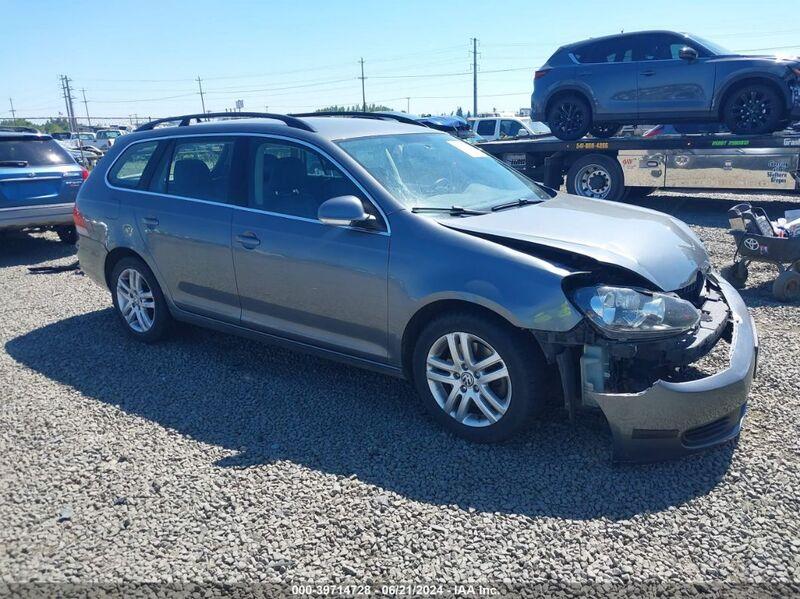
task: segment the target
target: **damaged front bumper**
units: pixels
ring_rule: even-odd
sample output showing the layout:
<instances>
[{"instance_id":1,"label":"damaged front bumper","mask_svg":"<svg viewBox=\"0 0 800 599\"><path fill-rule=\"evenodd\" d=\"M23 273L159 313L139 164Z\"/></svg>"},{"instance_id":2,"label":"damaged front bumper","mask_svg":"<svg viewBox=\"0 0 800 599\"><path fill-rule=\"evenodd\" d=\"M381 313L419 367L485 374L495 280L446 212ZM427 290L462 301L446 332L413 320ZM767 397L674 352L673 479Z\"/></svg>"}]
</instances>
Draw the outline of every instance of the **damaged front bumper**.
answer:
<instances>
[{"instance_id":1,"label":"damaged front bumper","mask_svg":"<svg viewBox=\"0 0 800 599\"><path fill-rule=\"evenodd\" d=\"M598 392L582 381L584 398L597 405L603 412L612 430L615 461L640 462L674 458L698 451L734 438L738 435L745 412L747 399L756 368L758 343L755 325L743 301L734 288L721 278L717 276L718 289L729 310L730 346L727 368L710 376L684 382L655 381L649 388L635 393Z\"/></svg>"}]
</instances>

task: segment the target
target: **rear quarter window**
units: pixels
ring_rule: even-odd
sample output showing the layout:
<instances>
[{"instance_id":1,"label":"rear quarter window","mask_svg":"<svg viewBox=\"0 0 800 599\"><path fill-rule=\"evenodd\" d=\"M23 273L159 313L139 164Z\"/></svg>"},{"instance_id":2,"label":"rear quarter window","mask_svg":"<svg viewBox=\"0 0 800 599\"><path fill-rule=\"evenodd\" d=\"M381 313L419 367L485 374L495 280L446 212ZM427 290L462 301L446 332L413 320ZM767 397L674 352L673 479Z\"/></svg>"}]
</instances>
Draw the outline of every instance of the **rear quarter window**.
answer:
<instances>
[{"instance_id":1,"label":"rear quarter window","mask_svg":"<svg viewBox=\"0 0 800 599\"><path fill-rule=\"evenodd\" d=\"M117 160L109 171L108 179L111 184L119 187L130 188L132 189L138 186L147 165L152 158L158 145L158 141L153 141L134 144L127 148Z\"/></svg>"},{"instance_id":2,"label":"rear quarter window","mask_svg":"<svg viewBox=\"0 0 800 599\"><path fill-rule=\"evenodd\" d=\"M35 167L74 164L75 162L68 152L52 139L0 139L0 163L13 162Z\"/></svg>"}]
</instances>

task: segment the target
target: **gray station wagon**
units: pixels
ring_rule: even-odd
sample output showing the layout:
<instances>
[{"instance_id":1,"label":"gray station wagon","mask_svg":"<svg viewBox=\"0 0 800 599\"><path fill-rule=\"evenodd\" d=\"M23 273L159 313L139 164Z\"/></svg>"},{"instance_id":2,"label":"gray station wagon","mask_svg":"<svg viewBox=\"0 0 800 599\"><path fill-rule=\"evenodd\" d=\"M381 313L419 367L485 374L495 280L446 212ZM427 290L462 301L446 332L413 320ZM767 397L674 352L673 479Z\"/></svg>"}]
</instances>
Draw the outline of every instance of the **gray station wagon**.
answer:
<instances>
[{"instance_id":1,"label":"gray station wagon","mask_svg":"<svg viewBox=\"0 0 800 599\"><path fill-rule=\"evenodd\" d=\"M75 214L81 267L93 280L109 289L124 330L147 343L162 337L173 319L272 342L410 379L434 418L450 431L477 442L503 441L524 428L552 394L561 395L568 411L601 409L611 426L616 460L640 461L678 456L737 437L756 365L757 331L739 294L712 269L704 246L685 224L659 212L558 193L534 183L478 149L447 134L413 124L396 115L294 116L263 114L251 118L191 124L209 115L194 115L156 122L118 139L80 191ZM720 372L704 373L691 365L716 349L728 352Z\"/></svg>"}]
</instances>

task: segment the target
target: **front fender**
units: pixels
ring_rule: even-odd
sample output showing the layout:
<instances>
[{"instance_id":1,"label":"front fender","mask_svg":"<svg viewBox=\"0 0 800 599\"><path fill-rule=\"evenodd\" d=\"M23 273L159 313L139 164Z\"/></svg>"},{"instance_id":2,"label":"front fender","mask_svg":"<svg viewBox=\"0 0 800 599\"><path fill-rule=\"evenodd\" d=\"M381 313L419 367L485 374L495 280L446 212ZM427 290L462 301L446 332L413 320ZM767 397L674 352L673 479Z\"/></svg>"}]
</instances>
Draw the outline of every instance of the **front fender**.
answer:
<instances>
[{"instance_id":1,"label":"front fender","mask_svg":"<svg viewBox=\"0 0 800 599\"><path fill-rule=\"evenodd\" d=\"M791 95L786 77L759 67L754 67L743 69L738 69L734 72L730 73L719 73L720 66L718 66L717 80L718 82L712 102L712 110L720 110L726 95L734 86L743 81L756 78L767 80L778 86L782 93L786 107L790 107L791 103Z\"/></svg>"}]
</instances>

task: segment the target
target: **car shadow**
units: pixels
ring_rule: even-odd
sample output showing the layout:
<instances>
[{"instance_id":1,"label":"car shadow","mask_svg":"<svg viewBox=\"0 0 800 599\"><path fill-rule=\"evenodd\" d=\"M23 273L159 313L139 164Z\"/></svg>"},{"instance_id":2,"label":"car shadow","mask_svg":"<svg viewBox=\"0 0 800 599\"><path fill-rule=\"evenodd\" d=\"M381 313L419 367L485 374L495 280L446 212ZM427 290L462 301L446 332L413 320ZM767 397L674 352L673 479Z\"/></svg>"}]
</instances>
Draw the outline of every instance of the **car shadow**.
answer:
<instances>
[{"instance_id":1,"label":"car shadow","mask_svg":"<svg viewBox=\"0 0 800 599\"><path fill-rule=\"evenodd\" d=\"M4 348L14 360L91 398L119 408L199 441L231 450L231 454L215 463L221 468L254 468L283 459L326 473L353 477L380 488L375 493L393 492L413 500L482 511L582 519L602 517L618 520L679 505L711 491L726 474L736 443L677 461L642 465L613 465L610 458L611 436L603 416L588 414L571 423L556 409L512 441L496 445L476 445L448 435L425 415L408 382L240 338L183 326L168 341L147 346L125 338L111 308L61 320L8 341Z\"/></svg>"},{"instance_id":2,"label":"car shadow","mask_svg":"<svg viewBox=\"0 0 800 599\"><path fill-rule=\"evenodd\" d=\"M15 232L11 232L0 235L0 267L27 266L34 265L71 256L76 253L76 247L61 242L54 237Z\"/></svg>"}]
</instances>

